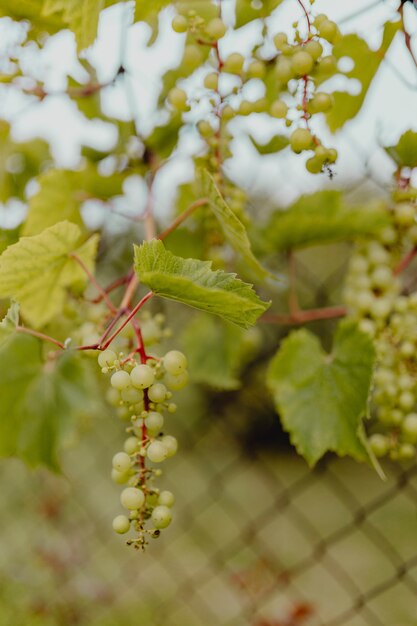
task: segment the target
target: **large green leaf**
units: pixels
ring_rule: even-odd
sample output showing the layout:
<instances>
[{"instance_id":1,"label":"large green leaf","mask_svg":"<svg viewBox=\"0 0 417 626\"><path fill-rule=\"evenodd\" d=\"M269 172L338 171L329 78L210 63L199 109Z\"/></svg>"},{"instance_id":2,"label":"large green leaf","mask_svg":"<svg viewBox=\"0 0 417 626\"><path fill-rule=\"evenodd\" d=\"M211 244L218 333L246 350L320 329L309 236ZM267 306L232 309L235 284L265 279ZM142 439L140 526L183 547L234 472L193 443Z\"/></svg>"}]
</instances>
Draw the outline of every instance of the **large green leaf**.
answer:
<instances>
[{"instance_id":1,"label":"large green leaf","mask_svg":"<svg viewBox=\"0 0 417 626\"><path fill-rule=\"evenodd\" d=\"M361 87L360 92L356 95L341 91L334 92L335 105L326 116L329 128L333 132L339 129L349 120L357 115L363 104L374 77L401 25L400 21L386 23L384 30L383 40L379 49L373 51L364 40L354 34L349 34L342 37L334 46L333 53L338 60L345 57L351 58L354 64L353 69L344 73L347 78L359 80Z\"/></svg>"},{"instance_id":2,"label":"large green leaf","mask_svg":"<svg viewBox=\"0 0 417 626\"><path fill-rule=\"evenodd\" d=\"M38 177L39 189L29 200L29 210L26 221L23 227L23 234L27 236L38 234L48 227L66 219L82 227L83 221L80 212L81 205L88 199L95 198L105 201L115 196L122 194L123 190L124 175L117 173L107 177L101 175L95 166L90 164L83 169L78 171L64 170L50 170Z\"/></svg>"},{"instance_id":3,"label":"large green leaf","mask_svg":"<svg viewBox=\"0 0 417 626\"><path fill-rule=\"evenodd\" d=\"M268 308L269 304L261 301L250 285L236 278L236 274L229 274L219 270L215 271L211 270L211 262L178 257L166 250L162 242L156 239L135 247L135 269L141 283L147 286L156 294L217 315L244 328L248 328L255 323L258 317Z\"/></svg>"},{"instance_id":4,"label":"large green leaf","mask_svg":"<svg viewBox=\"0 0 417 626\"><path fill-rule=\"evenodd\" d=\"M283 342L281 348L270 363L267 380L284 428L290 433L291 441L308 462L312 466L328 451L333 451L340 456L349 455L358 460L365 460L369 458L364 436L363 419L367 414L368 402L375 359L375 352L371 339L359 330L355 324L349 321L345 321L340 324L335 336L333 351L329 354L324 352L317 337L305 329L293 332Z\"/></svg>"},{"instance_id":5,"label":"large green leaf","mask_svg":"<svg viewBox=\"0 0 417 626\"><path fill-rule=\"evenodd\" d=\"M413 168L417 167L417 132L408 129L400 138L397 144L393 146L385 147L386 151L399 167L408 167Z\"/></svg>"},{"instance_id":6,"label":"large green leaf","mask_svg":"<svg viewBox=\"0 0 417 626\"><path fill-rule=\"evenodd\" d=\"M100 11L105 7L105 0L45 0L43 6L42 13L42 17L47 18L59 17L62 21L62 28L68 27L75 35L78 50L80 51L88 47L94 42L97 35L97 30Z\"/></svg>"},{"instance_id":7,"label":"large green leaf","mask_svg":"<svg viewBox=\"0 0 417 626\"><path fill-rule=\"evenodd\" d=\"M4 318L0 323L0 346L16 331L16 327L19 322L19 314L20 308L18 304L13 300Z\"/></svg>"},{"instance_id":8,"label":"large green leaf","mask_svg":"<svg viewBox=\"0 0 417 626\"><path fill-rule=\"evenodd\" d=\"M383 203L374 203L363 206L350 206L345 204L341 192L325 190L309 195L304 195L286 211L280 210L273 213L264 231L264 235L267 247L272 251L282 250L352 239L357 237L373 235L380 229L389 223L389 215Z\"/></svg>"},{"instance_id":9,"label":"large green leaf","mask_svg":"<svg viewBox=\"0 0 417 626\"><path fill-rule=\"evenodd\" d=\"M236 18L235 27L238 28L250 22L255 19L268 17L271 13L274 10L281 4L282 0L260 0L257 2L253 2L253 0L236 0Z\"/></svg>"},{"instance_id":10,"label":"large green leaf","mask_svg":"<svg viewBox=\"0 0 417 626\"><path fill-rule=\"evenodd\" d=\"M73 421L80 413L88 410L92 400L91 387L92 381L79 356L73 353L63 355L52 361L43 362L40 341L25 335L15 335L0 345L0 393L2 400L0 404L0 456L18 456L31 465L45 464L53 468L58 468L57 449L61 440L71 427Z\"/></svg>"},{"instance_id":11,"label":"large green leaf","mask_svg":"<svg viewBox=\"0 0 417 626\"><path fill-rule=\"evenodd\" d=\"M6 249L0 257L0 297L13 297L20 302L23 317L35 327L43 326L62 310L64 305L66 289L71 286L77 286L85 283L86 277L80 266L70 255L74 252L92 271L99 238L95 235L81 245L81 230L74 224L63 221L32 237L24 237Z\"/></svg>"},{"instance_id":12,"label":"large green leaf","mask_svg":"<svg viewBox=\"0 0 417 626\"><path fill-rule=\"evenodd\" d=\"M202 175L204 188L210 201L210 207L218 221L226 239L230 244L242 257L249 269L253 270L260 277L264 278L270 274L259 262L254 255L251 249L251 245L245 227L225 201L212 176L204 169Z\"/></svg>"}]
</instances>

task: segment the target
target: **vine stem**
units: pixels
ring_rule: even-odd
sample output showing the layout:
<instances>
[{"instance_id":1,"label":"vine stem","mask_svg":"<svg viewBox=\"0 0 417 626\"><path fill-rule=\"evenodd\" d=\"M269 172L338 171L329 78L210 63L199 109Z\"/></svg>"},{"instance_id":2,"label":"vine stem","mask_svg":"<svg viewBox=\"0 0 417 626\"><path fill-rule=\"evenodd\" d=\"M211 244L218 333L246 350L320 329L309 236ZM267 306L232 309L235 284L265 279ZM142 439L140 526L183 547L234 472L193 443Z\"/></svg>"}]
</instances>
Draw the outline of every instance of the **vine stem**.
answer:
<instances>
[{"instance_id":1,"label":"vine stem","mask_svg":"<svg viewBox=\"0 0 417 626\"><path fill-rule=\"evenodd\" d=\"M316 309L304 310L306 311L298 310L296 313L284 314L265 313L260 319L261 322L273 324L293 325L300 325L308 322L322 320L335 319L347 316L347 309L343 306L335 306Z\"/></svg>"},{"instance_id":2,"label":"vine stem","mask_svg":"<svg viewBox=\"0 0 417 626\"><path fill-rule=\"evenodd\" d=\"M102 350L105 350L112 342L129 322L131 321L136 314L149 299L154 295L153 292L148 292L129 313L126 318L123 322L118 328L106 341L101 347Z\"/></svg>"},{"instance_id":3,"label":"vine stem","mask_svg":"<svg viewBox=\"0 0 417 626\"><path fill-rule=\"evenodd\" d=\"M297 0L298 3L302 9L304 14L305 15L308 27L308 32L310 36L311 30L311 23L309 15L307 10L302 1L303 0Z\"/></svg>"},{"instance_id":4,"label":"vine stem","mask_svg":"<svg viewBox=\"0 0 417 626\"><path fill-rule=\"evenodd\" d=\"M406 27L404 17L404 6L405 5L401 4L398 10L400 16L401 24L401 29L404 35L405 43L407 49L415 66L417 67L417 57L412 47L412 43L411 36Z\"/></svg>"},{"instance_id":5,"label":"vine stem","mask_svg":"<svg viewBox=\"0 0 417 626\"><path fill-rule=\"evenodd\" d=\"M110 299L107 293L103 287L99 284L95 277L82 260L77 254L71 253L69 256L75 260L83 270L87 276L89 280L96 288L99 292L102 298L108 307L110 311L114 314L118 311Z\"/></svg>"},{"instance_id":6,"label":"vine stem","mask_svg":"<svg viewBox=\"0 0 417 626\"><path fill-rule=\"evenodd\" d=\"M174 222L161 233L159 234L158 239L163 240L191 215L196 209L205 205L209 203L208 198L203 198L194 202L180 215L174 220Z\"/></svg>"},{"instance_id":7,"label":"vine stem","mask_svg":"<svg viewBox=\"0 0 417 626\"><path fill-rule=\"evenodd\" d=\"M16 325L16 332L30 335L53 344L64 350L66 348L64 344L58 340L52 337L40 332L24 327L20 325Z\"/></svg>"},{"instance_id":8,"label":"vine stem","mask_svg":"<svg viewBox=\"0 0 417 626\"><path fill-rule=\"evenodd\" d=\"M394 271L394 276L396 276L403 272L411 263L417 254L417 246L414 246L408 253L400 262L397 266Z\"/></svg>"}]
</instances>

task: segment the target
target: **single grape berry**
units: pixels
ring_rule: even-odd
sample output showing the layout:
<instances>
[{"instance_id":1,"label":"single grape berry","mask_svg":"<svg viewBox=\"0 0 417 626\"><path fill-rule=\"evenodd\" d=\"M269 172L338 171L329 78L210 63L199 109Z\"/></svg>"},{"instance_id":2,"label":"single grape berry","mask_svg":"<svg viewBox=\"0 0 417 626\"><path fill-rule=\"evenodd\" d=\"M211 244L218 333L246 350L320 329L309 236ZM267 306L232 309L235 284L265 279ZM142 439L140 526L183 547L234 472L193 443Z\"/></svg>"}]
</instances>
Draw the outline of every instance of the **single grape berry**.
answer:
<instances>
[{"instance_id":1,"label":"single grape berry","mask_svg":"<svg viewBox=\"0 0 417 626\"><path fill-rule=\"evenodd\" d=\"M123 484L127 483L131 475L127 472L121 472L113 468L111 472L111 478L114 483L119 484Z\"/></svg>"},{"instance_id":2,"label":"single grape berry","mask_svg":"<svg viewBox=\"0 0 417 626\"><path fill-rule=\"evenodd\" d=\"M129 510L135 510L140 509L143 505L145 501L145 496L142 490L138 488L134 487L126 487L122 492L120 496L120 501L123 507Z\"/></svg>"},{"instance_id":3,"label":"single grape berry","mask_svg":"<svg viewBox=\"0 0 417 626\"><path fill-rule=\"evenodd\" d=\"M311 40L304 46L304 50L309 53L312 58L316 61L320 58L323 52L323 47L318 41L312 40Z\"/></svg>"},{"instance_id":4,"label":"single grape berry","mask_svg":"<svg viewBox=\"0 0 417 626\"><path fill-rule=\"evenodd\" d=\"M372 451L377 457L381 457L386 455L389 449L389 443L387 437L381 434L376 433L372 435L369 440L369 443Z\"/></svg>"},{"instance_id":5,"label":"single grape berry","mask_svg":"<svg viewBox=\"0 0 417 626\"><path fill-rule=\"evenodd\" d=\"M174 391L178 391L184 388L188 384L189 376L187 371L183 371L180 375L175 376L169 373L165 374L164 380L168 388Z\"/></svg>"},{"instance_id":6,"label":"single grape berry","mask_svg":"<svg viewBox=\"0 0 417 626\"><path fill-rule=\"evenodd\" d=\"M158 505L160 506L155 507L151 515L152 521L156 529L163 529L169 526L172 520L172 515L171 511L169 507L162 505Z\"/></svg>"},{"instance_id":7,"label":"single grape berry","mask_svg":"<svg viewBox=\"0 0 417 626\"><path fill-rule=\"evenodd\" d=\"M145 389L149 387L153 384L155 379L155 375L153 369L149 366L145 364L141 364L134 367L130 374L131 379L133 386L139 389Z\"/></svg>"},{"instance_id":8,"label":"single grape berry","mask_svg":"<svg viewBox=\"0 0 417 626\"><path fill-rule=\"evenodd\" d=\"M117 357L116 353L112 350L110 349L106 349L99 354L98 359L98 363L101 368L107 367L112 366Z\"/></svg>"},{"instance_id":9,"label":"single grape berry","mask_svg":"<svg viewBox=\"0 0 417 626\"><path fill-rule=\"evenodd\" d=\"M173 506L175 502L175 498L173 493L167 490L163 490L159 495L158 499L158 503L159 505L163 505L168 507L172 507Z\"/></svg>"},{"instance_id":10,"label":"single grape berry","mask_svg":"<svg viewBox=\"0 0 417 626\"><path fill-rule=\"evenodd\" d=\"M227 30L227 26L222 19L217 17L209 21L205 29L206 33L210 38L218 40L224 36Z\"/></svg>"},{"instance_id":11,"label":"single grape berry","mask_svg":"<svg viewBox=\"0 0 417 626\"><path fill-rule=\"evenodd\" d=\"M292 64L290 60L282 57L280 57L277 62L275 69L275 73L276 77L280 82L285 84L295 76Z\"/></svg>"},{"instance_id":12,"label":"single grape berry","mask_svg":"<svg viewBox=\"0 0 417 626\"><path fill-rule=\"evenodd\" d=\"M321 21L318 27L318 30L321 37L331 43L333 43L339 33L339 31L336 23L330 20L325 20Z\"/></svg>"},{"instance_id":13,"label":"single grape berry","mask_svg":"<svg viewBox=\"0 0 417 626\"><path fill-rule=\"evenodd\" d=\"M176 438L170 435L166 435L161 438L161 444L165 447L166 451L168 457L171 457L175 455L178 449L178 443Z\"/></svg>"},{"instance_id":14,"label":"single grape berry","mask_svg":"<svg viewBox=\"0 0 417 626\"><path fill-rule=\"evenodd\" d=\"M288 44L288 39L287 34L283 32L279 32L274 36L273 40L274 44L277 49L278 50L282 50L284 46Z\"/></svg>"},{"instance_id":15,"label":"single grape berry","mask_svg":"<svg viewBox=\"0 0 417 626\"><path fill-rule=\"evenodd\" d=\"M131 460L129 456L126 452L119 452L114 455L112 460L112 464L113 468L120 472L125 472L129 470L131 466Z\"/></svg>"},{"instance_id":16,"label":"single grape berry","mask_svg":"<svg viewBox=\"0 0 417 626\"><path fill-rule=\"evenodd\" d=\"M174 109L183 112L188 109L187 102L187 95L184 90L177 87L173 87L175 88L171 89L168 95L168 100Z\"/></svg>"},{"instance_id":17,"label":"single grape berry","mask_svg":"<svg viewBox=\"0 0 417 626\"><path fill-rule=\"evenodd\" d=\"M239 53L231 53L226 59L224 63L224 71L235 74L240 74L243 68L244 60L244 56Z\"/></svg>"},{"instance_id":18,"label":"single grape berry","mask_svg":"<svg viewBox=\"0 0 417 626\"><path fill-rule=\"evenodd\" d=\"M187 31L188 27L188 22L186 18L184 16L180 15L176 15L173 19L172 23L172 27L175 32L178 33L183 33Z\"/></svg>"},{"instance_id":19,"label":"single grape berry","mask_svg":"<svg viewBox=\"0 0 417 626\"><path fill-rule=\"evenodd\" d=\"M314 60L308 52L304 50L299 50L301 51L296 52L292 58L291 63L293 71L299 77L307 75L310 73L314 66Z\"/></svg>"},{"instance_id":20,"label":"single grape berry","mask_svg":"<svg viewBox=\"0 0 417 626\"><path fill-rule=\"evenodd\" d=\"M310 157L306 162L306 168L309 173L314 174L318 174L322 172L323 166L323 161L319 158L316 156L313 157Z\"/></svg>"},{"instance_id":21,"label":"single grape berry","mask_svg":"<svg viewBox=\"0 0 417 626\"><path fill-rule=\"evenodd\" d=\"M207 74L204 79L204 84L205 88L210 90L217 91L218 87L218 75L216 72L212 72L208 74Z\"/></svg>"},{"instance_id":22,"label":"single grape berry","mask_svg":"<svg viewBox=\"0 0 417 626\"><path fill-rule=\"evenodd\" d=\"M128 532L130 528L130 520L124 515L119 515L113 519L112 525L115 532L119 534L124 534Z\"/></svg>"},{"instance_id":23,"label":"single grape berry","mask_svg":"<svg viewBox=\"0 0 417 626\"><path fill-rule=\"evenodd\" d=\"M271 104L270 109L270 115L275 118L281 118L281 119L286 117L288 112L288 106L284 101L280 100L276 100Z\"/></svg>"},{"instance_id":24,"label":"single grape berry","mask_svg":"<svg viewBox=\"0 0 417 626\"><path fill-rule=\"evenodd\" d=\"M160 383L154 383L148 390L148 396L150 401L156 403L162 403L166 399L167 391L166 386Z\"/></svg>"},{"instance_id":25,"label":"single grape berry","mask_svg":"<svg viewBox=\"0 0 417 626\"><path fill-rule=\"evenodd\" d=\"M314 113L324 113L328 111L332 108L334 104L334 100L332 95L322 92L317 92L312 99L309 104L310 109Z\"/></svg>"},{"instance_id":26,"label":"single grape berry","mask_svg":"<svg viewBox=\"0 0 417 626\"><path fill-rule=\"evenodd\" d=\"M262 79L265 77L266 71L265 63L262 61L257 60L250 63L247 69L247 74L248 78L253 78Z\"/></svg>"},{"instance_id":27,"label":"single grape berry","mask_svg":"<svg viewBox=\"0 0 417 626\"><path fill-rule=\"evenodd\" d=\"M121 370L112 374L110 381L111 386L120 391L124 390L131 386L131 380L130 375L125 371Z\"/></svg>"},{"instance_id":28,"label":"single grape berry","mask_svg":"<svg viewBox=\"0 0 417 626\"><path fill-rule=\"evenodd\" d=\"M162 430L164 423L164 419L161 413L155 411L151 411L145 419L145 425L150 435L157 434Z\"/></svg>"},{"instance_id":29,"label":"single grape berry","mask_svg":"<svg viewBox=\"0 0 417 626\"><path fill-rule=\"evenodd\" d=\"M172 350L167 352L163 358L163 364L166 371L171 374L175 376L183 373L186 369L188 364L185 355L181 352L177 350Z\"/></svg>"},{"instance_id":30,"label":"single grape berry","mask_svg":"<svg viewBox=\"0 0 417 626\"><path fill-rule=\"evenodd\" d=\"M311 149L313 145L313 137L311 133L308 129L303 129L299 128L294 130L290 137L290 144L293 151L298 154L305 150Z\"/></svg>"},{"instance_id":31,"label":"single grape berry","mask_svg":"<svg viewBox=\"0 0 417 626\"><path fill-rule=\"evenodd\" d=\"M168 452L167 446L160 441L154 441L149 444L146 452L149 460L155 463L160 463L167 459L169 455Z\"/></svg>"},{"instance_id":32,"label":"single grape berry","mask_svg":"<svg viewBox=\"0 0 417 626\"><path fill-rule=\"evenodd\" d=\"M140 402L143 398L143 393L137 389L136 388L128 387L128 388L121 391L121 399L125 402L130 404L134 404Z\"/></svg>"},{"instance_id":33,"label":"single grape berry","mask_svg":"<svg viewBox=\"0 0 417 626\"><path fill-rule=\"evenodd\" d=\"M129 455L131 455L138 451L139 445L139 439L136 437L132 436L125 440L124 445L124 451Z\"/></svg>"},{"instance_id":34,"label":"single grape berry","mask_svg":"<svg viewBox=\"0 0 417 626\"><path fill-rule=\"evenodd\" d=\"M417 444L417 413L411 413L406 415L402 424L402 431L404 438L408 443Z\"/></svg>"}]
</instances>

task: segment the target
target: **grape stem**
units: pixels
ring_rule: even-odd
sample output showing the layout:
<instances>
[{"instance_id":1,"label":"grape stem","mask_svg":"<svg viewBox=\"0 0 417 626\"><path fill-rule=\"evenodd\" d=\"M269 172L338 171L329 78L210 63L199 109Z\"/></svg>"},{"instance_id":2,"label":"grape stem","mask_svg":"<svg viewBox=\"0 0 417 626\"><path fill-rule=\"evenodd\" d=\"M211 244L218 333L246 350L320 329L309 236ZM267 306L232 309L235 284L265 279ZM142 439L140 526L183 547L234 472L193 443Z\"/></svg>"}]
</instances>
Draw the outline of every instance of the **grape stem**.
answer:
<instances>
[{"instance_id":1,"label":"grape stem","mask_svg":"<svg viewBox=\"0 0 417 626\"><path fill-rule=\"evenodd\" d=\"M175 219L173 223L162 232L158 237L158 239L162 240L166 238L172 232L177 229L180 224L182 223L198 208L208 204L209 202L208 198L203 198L194 202L180 215Z\"/></svg>"},{"instance_id":2,"label":"grape stem","mask_svg":"<svg viewBox=\"0 0 417 626\"><path fill-rule=\"evenodd\" d=\"M102 290L108 294L110 293L119 287L124 285L130 281L133 272L130 273L117 279L106 287ZM98 304L104 299L101 292L96 298L89 300L93 304Z\"/></svg>"},{"instance_id":3,"label":"grape stem","mask_svg":"<svg viewBox=\"0 0 417 626\"><path fill-rule=\"evenodd\" d=\"M107 348L123 329L134 317L137 313L142 307L154 294L153 292L148 292L129 313L126 318L123 322L118 328L107 340L104 344L99 347L99 349L104 350ZM123 316L123 311L121 313Z\"/></svg>"},{"instance_id":4,"label":"grape stem","mask_svg":"<svg viewBox=\"0 0 417 626\"><path fill-rule=\"evenodd\" d=\"M400 16L401 25L401 29L404 35L405 43L407 49L415 66L417 67L417 57L413 49L411 36L406 27L404 17L404 4L402 3L399 8L398 12Z\"/></svg>"},{"instance_id":5,"label":"grape stem","mask_svg":"<svg viewBox=\"0 0 417 626\"><path fill-rule=\"evenodd\" d=\"M400 262L394 270L394 276L396 276L403 272L411 263L415 257L417 253L417 245L410 250Z\"/></svg>"},{"instance_id":6,"label":"grape stem","mask_svg":"<svg viewBox=\"0 0 417 626\"><path fill-rule=\"evenodd\" d=\"M65 344L45 334L17 324L16 328L16 332L30 335L53 344L64 350L65 348Z\"/></svg>"},{"instance_id":7,"label":"grape stem","mask_svg":"<svg viewBox=\"0 0 417 626\"><path fill-rule=\"evenodd\" d=\"M89 280L91 284L93 284L99 292L110 311L114 314L118 311L110 299L107 293L103 288L98 282L95 277L82 260L77 254L71 253L69 256L75 260L79 265L85 273Z\"/></svg>"},{"instance_id":8,"label":"grape stem","mask_svg":"<svg viewBox=\"0 0 417 626\"><path fill-rule=\"evenodd\" d=\"M347 311L346 307L340 305L340 306L327 307L323 308L306 310L299 310L295 313L283 314L265 313L260 319L261 322L273 324L294 325L300 325L308 322L322 320L335 319L347 316Z\"/></svg>"}]
</instances>

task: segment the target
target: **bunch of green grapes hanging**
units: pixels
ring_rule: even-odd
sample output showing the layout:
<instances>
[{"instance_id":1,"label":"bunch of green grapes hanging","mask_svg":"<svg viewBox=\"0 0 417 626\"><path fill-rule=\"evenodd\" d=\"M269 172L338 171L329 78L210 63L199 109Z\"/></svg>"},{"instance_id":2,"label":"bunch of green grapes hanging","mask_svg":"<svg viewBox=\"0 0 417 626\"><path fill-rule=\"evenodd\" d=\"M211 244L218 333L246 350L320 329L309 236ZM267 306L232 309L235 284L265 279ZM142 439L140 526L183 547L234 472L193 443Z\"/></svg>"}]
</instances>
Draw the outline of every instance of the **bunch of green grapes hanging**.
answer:
<instances>
[{"instance_id":1,"label":"bunch of green grapes hanging","mask_svg":"<svg viewBox=\"0 0 417 626\"><path fill-rule=\"evenodd\" d=\"M111 476L114 482L125 486L120 497L120 502L126 513L118 515L113 521L113 529L120 534L128 533L130 529L136 530L136 537L128 539L127 543L139 549L145 546L147 537L156 537L171 523L174 495L168 490L160 491L155 485L155 479L161 476L160 464L175 455L178 446L176 438L166 433L164 424L167 415L175 413L177 407L172 401L172 392L184 388L188 382L187 361L185 355L175 350L167 352L162 358L152 357L142 353L139 363L134 354L124 358L123 353L117 355L111 348L100 353L98 361L103 373L110 378L110 387L107 398L112 405L118 408L119 417L129 422L126 431L128 436L124 443L124 449L113 456Z\"/></svg>"},{"instance_id":2,"label":"bunch of green grapes hanging","mask_svg":"<svg viewBox=\"0 0 417 626\"><path fill-rule=\"evenodd\" d=\"M417 245L417 206L412 200L396 204L389 212L393 223L381 231L378 239L358 244L351 260L345 291L345 299L351 315L358 319L360 328L374 338L377 351L378 363L374 378L373 400L375 417L370 443L375 454L380 457L388 455L394 460L399 459L405 460L415 457L417 440L417 293L411 291L405 280L403 271L413 256Z\"/></svg>"}]
</instances>

